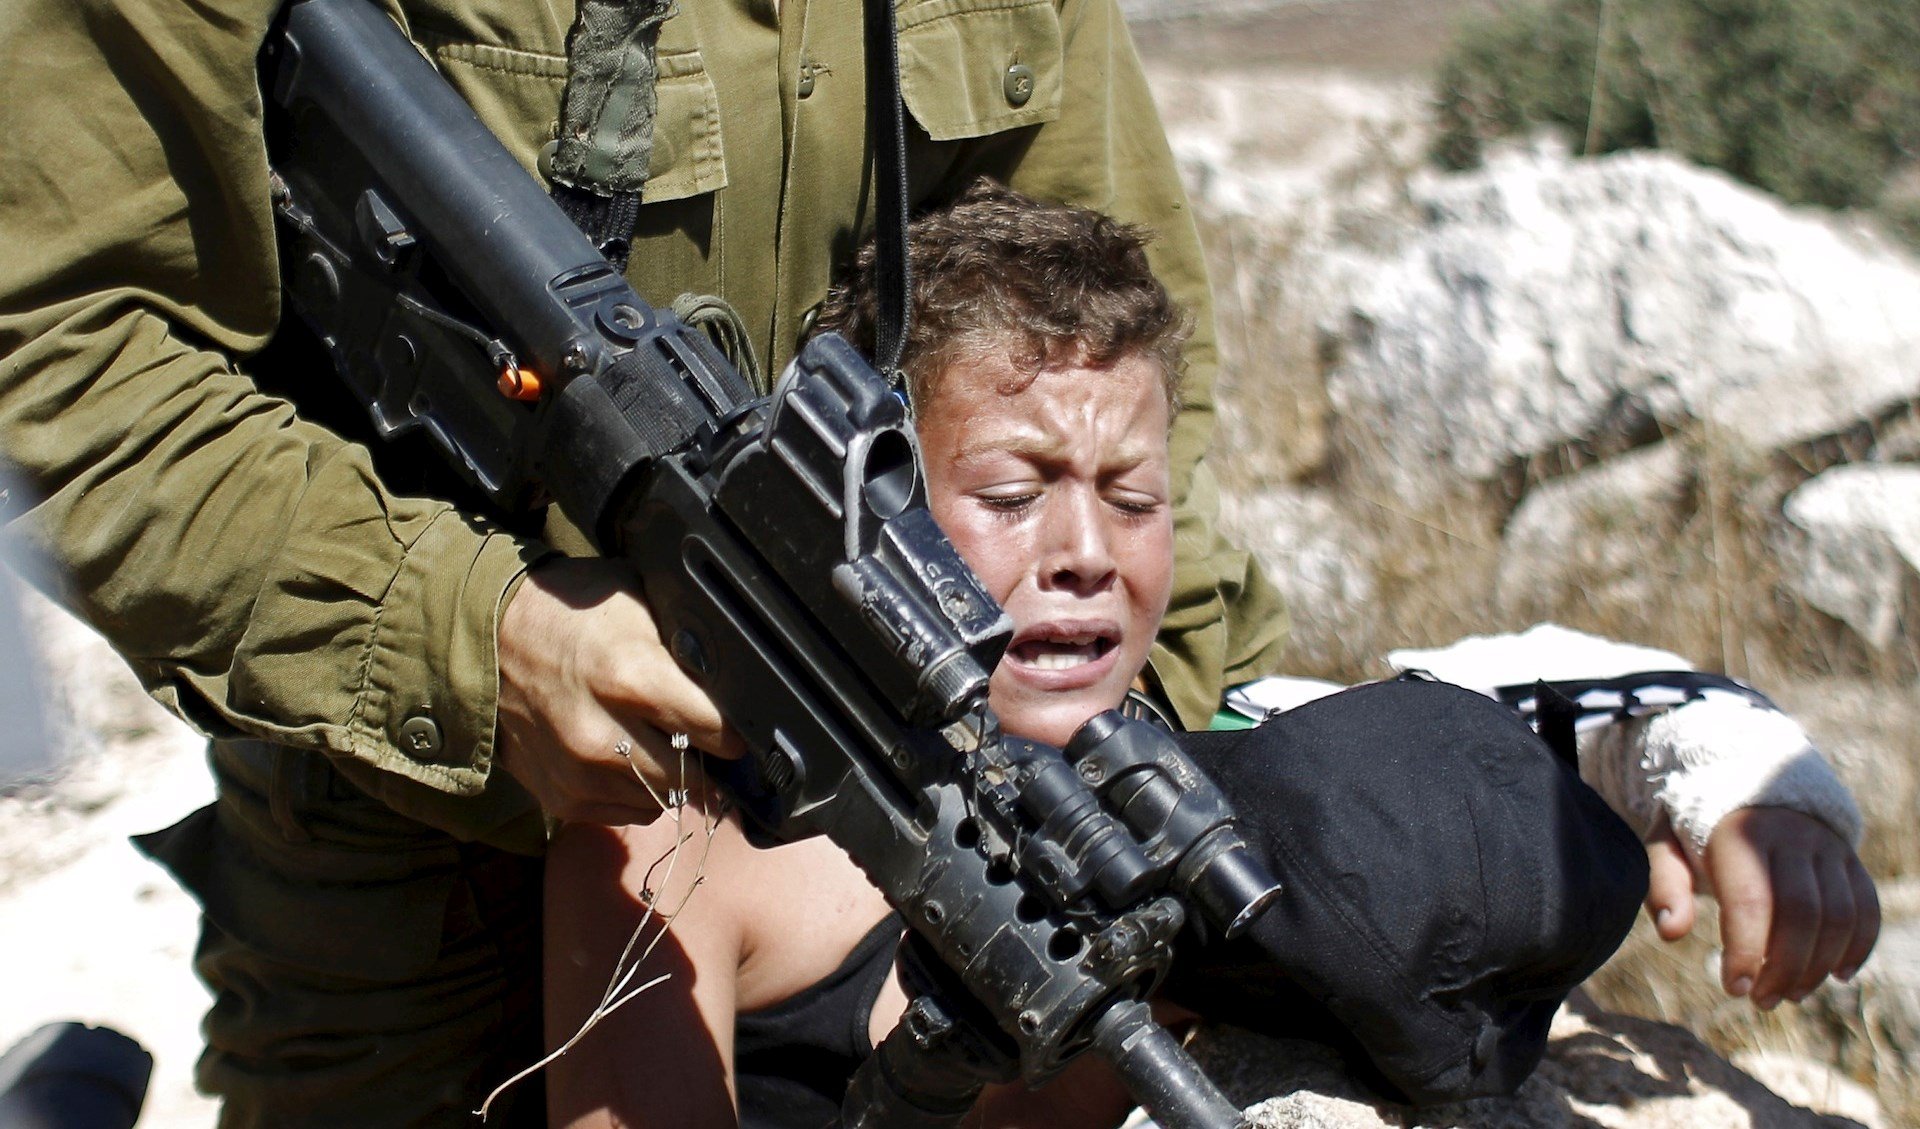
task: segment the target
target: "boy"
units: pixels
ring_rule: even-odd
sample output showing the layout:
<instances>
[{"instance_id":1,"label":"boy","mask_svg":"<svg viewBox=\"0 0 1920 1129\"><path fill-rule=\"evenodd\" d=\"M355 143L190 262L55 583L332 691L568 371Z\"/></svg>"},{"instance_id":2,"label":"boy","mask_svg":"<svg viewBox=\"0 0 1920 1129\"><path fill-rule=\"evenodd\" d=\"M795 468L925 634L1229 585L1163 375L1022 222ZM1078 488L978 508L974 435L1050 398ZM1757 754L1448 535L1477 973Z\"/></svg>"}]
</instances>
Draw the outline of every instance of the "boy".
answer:
<instances>
[{"instance_id":1,"label":"boy","mask_svg":"<svg viewBox=\"0 0 1920 1129\"><path fill-rule=\"evenodd\" d=\"M1512 1088L1536 1062L1553 1008L1617 943L1645 886L1644 856L1628 831L1502 707L1448 687L1404 682L1365 687L1242 734L1194 735L1185 742L1233 800L1289 891L1245 941L1185 954L1170 989L1205 1013L1273 1029L1282 1021L1357 1047L1393 1086L1416 1099ZM975 186L950 209L918 220L910 239L916 306L906 362L934 516L1014 620L1016 631L990 686L1006 731L1061 746L1092 713L1118 706L1142 678L1173 579L1166 433L1176 401L1183 320L1146 267L1138 234L1086 210L1042 205L993 186ZM895 1022L906 1002L891 966L901 927L882 898L827 839L754 851L722 803L699 796L678 815L641 828L565 828L549 855L547 942L549 1043L566 1042L593 1008L632 931L656 909L671 925L631 983L667 976L607 1019L550 1069L549 1110L554 1126L826 1124L835 1115L848 1073ZM1045 1090L991 1089L978 1112L987 1123L1116 1124L1131 1103L1090 1055ZM862 345L873 319L860 279L835 291L820 321ZM1501 899L1524 885L1539 896Z\"/></svg>"},{"instance_id":2,"label":"boy","mask_svg":"<svg viewBox=\"0 0 1920 1129\"><path fill-rule=\"evenodd\" d=\"M1148 269L1134 233L1084 210L1041 207L1002 189L980 188L915 229L916 315L907 368L934 515L1017 625L1005 659L992 675L991 701L1007 731L1059 745L1090 715L1119 704L1143 668L1171 590L1173 538L1167 443L1186 325ZM889 973L900 928L881 896L829 841L821 838L760 852L745 845L735 816L722 814L709 842L698 832L685 846L672 818L610 832L569 826L553 844L548 899L550 1041L564 1041L597 998L614 959L643 910L631 892L649 888L655 905L676 907L702 870L705 885L673 919L672 936L641 966L640 979L674 975L620 1010L548 1072L552 1124L600 1124L611 1113L663 1126L732 1125L737 1018L752 1032L753 1015L828 981L858 978L857 999L833 1032L846 1046L821 1081L844 1088L847 1060L889 1030L907 1000ZM764 1086L742 1080L743 1116L811 1099L812 1081L767 1077ZM1051 249L1044 263L1027 262L1023 302L1003 275L1016 247ZM843 287L822 314L823 327L843 328L857 316ZM647 873L679 845L678 861Z\"/></svg>"}]
</instances>

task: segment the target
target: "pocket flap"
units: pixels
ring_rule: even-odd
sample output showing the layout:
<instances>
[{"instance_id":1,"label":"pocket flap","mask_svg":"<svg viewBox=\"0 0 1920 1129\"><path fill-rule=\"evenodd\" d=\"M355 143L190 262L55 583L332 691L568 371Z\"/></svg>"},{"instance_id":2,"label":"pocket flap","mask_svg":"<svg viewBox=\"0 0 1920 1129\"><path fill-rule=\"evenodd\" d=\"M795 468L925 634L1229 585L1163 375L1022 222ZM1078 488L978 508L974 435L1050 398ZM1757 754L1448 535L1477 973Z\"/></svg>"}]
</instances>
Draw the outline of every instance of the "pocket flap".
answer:
<instances>
[{"instance_id":1,"label":"pocket flap","mask_svg":"<svg viewBox=\"0 0 1920 1129\"><path fill-rule=\"evenodd\" d=\"M900 15L899 38L902 95L911 113L935 142L977 137L1058 118L1061 98L1063 49L1059 18L1051 0L927 0L909 5Z\"/></svg>"},{"instance_id":2,"label":"pocket flap","mask_svg":"<svg viewBox=\"0 0 1920 1129\"><path fill-rule=\"evenodd\" d=\"M565 57L481 44L444 41L423 35L437 65L492 130L501 136L529 169L534 167L533 153L551 133L568 71ZM698 49L664 50L658 52L653 150L642 201L650 203L681 199L715 191L727 185L718 95Z\"/></svg>"},{"instance_id":3,"label":"pocket flap","mask_svg":"<svg viewBox=\"0 0 1920 1129\"><path fill-rule=\"evenodd\" d=\"M644 203L666 202L716 191L728 185L718 96L698 50L661 51L658 58L657 103L652 156L648 180L641 196Z\"/></svg>"}]
</instances>

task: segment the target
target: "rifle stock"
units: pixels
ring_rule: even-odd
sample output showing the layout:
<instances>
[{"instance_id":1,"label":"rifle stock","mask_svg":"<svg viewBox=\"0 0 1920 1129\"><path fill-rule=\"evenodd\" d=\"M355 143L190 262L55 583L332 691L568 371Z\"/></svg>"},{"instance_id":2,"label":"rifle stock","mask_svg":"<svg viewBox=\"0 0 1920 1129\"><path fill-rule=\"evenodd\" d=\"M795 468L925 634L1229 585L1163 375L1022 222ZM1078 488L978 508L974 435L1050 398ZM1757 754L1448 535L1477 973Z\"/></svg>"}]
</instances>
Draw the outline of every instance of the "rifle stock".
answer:
<instances>
[{"instance_id":1,"label":"rifle stock","mask_svg":"<svg viewBox=\"0 0 1920 1129\"><path fill-rule=\"evenodd\" d=\"M1209 927L1236 932L1278 889L1237 833L1228 804L1164 733L1113 714L1078 734L1068 753L1002 734L987 702L987 679L1009 637L1009 622L933 521L905 408L863 358L831 334L809 342L770 396L758 398L703 335L646 303L602 257L382 13L362 0L294 0L263 53L263 83L276 117L269 132L285 291L385 435L423 428L454 466L504 509L554 499L606 554L633 567L673 655L712 696L751 751L728 782L754 823L778 840L826 833L867 873L916 933L916 950L950 1006L921 1009L958 1020L976 1054L961 1091L1011 1064L1038 1082L1090 1047L1114 1060L1141 1102L1175 1128L1236 1125L1238 1114L1138 1003L1163 977L1190 906ZM849 1122L879 1122L850 1095ZM537 381L536 399L506 394Z\"/></svg>"}]
</instances>

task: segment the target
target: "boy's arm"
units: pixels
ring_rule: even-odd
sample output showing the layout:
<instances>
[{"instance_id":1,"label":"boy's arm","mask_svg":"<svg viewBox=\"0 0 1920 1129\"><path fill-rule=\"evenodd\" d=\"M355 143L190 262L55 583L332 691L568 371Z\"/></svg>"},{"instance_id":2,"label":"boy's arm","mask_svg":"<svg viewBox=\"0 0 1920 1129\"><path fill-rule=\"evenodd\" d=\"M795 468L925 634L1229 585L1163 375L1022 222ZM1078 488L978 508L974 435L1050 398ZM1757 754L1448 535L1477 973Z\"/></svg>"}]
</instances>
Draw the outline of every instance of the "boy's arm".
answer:
<instances>
[{"instance_id":1,"label":"boy's arm","mask_svg":"<svg viewBox=\"0 0 1920 1129\"><path fill-rule=\"evenodd\" d=\"M1667 825L1649 842L1650 878L1647 906L1663 939L1676 942L1693 927L1695 890L1713 893L1719 903L1723 952L1721 978L1731 996L1748 996L1762 1009L1774 1008L1782 998L1800 1001L1830 975L1848 981L1870 953L1879 931L1880 915L1875 887L1852 848L1822 821L1790 808L1751 805L1731 812L1719 822L1697 864Z\"/></svg>"},{"instance_id":2,"label":"boy's arm","mask_svg":"<svg viewBox=\"0 0 1920 1129\"><path fill-rule=\"evenodd\" d=\"M1578 744L1582 777L1647 840L1650 858L1649 912L1663 938L1675 941L1693 928L1695 893L1712 893L1721 906L1723 986L1764 1008L1806 995L1829 974L1849 978L1870 951L1880 928L1877 895L1855 852L1862 822L1850 793L1793 718L1754 697L1728 689L1666 698L1681 703L1663 712L1621 720L1582 733ZM1541 674L1565 679L1568 672L1636 687L1635 698L1650 703L1661 690L1661 676L1636 671L1686 671L1689 664L1673 655L1543 624L1523 633L1467 638L1438 650L1393 652L1388 660L1396 669L1421 669L1447 681L1503 697L1503 688L1525 694Z\"/></svg>"},{"instance_id":3,"label":"boy's arm","mask_svg":"<svg viewBox=\"0 0 1920 1129\"><path fill-rule=\"evenodd\" d=\"M713 874L720 852L710 851L698 816L686 809L683 823L669 813L645 826L566 825L547 853L545 900L545 1009L548 1047L558 1047L573 1037L603 998L633 931L646 921L625 966L639 968L618 995L628 994L664 976L600 1022L547 1070L548 1123L556 1129L604 1129L655 1126L664 1129L733 1129L737 1124L731 1081L740 930L731 905L721 894L728 882ZM721 822L715 837L738 836L737 825ZM674 918L673 932L660 938L662 916ZM703 877L717 888L694 890ZM659 909L649 916L648 900Z\"/></svg>"},{"instance_id":4,"label":"boy's arm","mask_svg":"<svg viewBox=\"0 0 1920 1129\"><path fill-rule=\"evenodd\" d=\"M1581 740L1582 774L1641 830L1649 845L1650 879L1647 909L1663 939L1676 942L1694 926L1696 893L1712 893L1720 906L1723 986L1733 996L1748 996L1762 1009L1806 996L1830 974L1848 980L1866 958L1878 936L1879 912L1876 891L1853 849L1861 834L1860 816L1850 794L1792 717L1754 701L1715 694L1656 715L1610 726Z\"/></svg>"}]
</instances>

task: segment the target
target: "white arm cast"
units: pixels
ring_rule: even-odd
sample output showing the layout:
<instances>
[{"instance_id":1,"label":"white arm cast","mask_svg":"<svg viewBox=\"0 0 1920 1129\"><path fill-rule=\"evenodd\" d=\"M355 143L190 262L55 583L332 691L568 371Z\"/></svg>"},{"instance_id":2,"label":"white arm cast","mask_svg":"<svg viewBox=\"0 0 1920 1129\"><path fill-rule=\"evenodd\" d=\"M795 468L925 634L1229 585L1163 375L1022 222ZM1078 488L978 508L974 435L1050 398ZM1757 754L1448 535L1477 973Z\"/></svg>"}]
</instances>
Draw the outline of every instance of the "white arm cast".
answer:
<instances>
[{"instance_id":1,"label":"white arm cast","mask_svg":"<svg viewBox=\"0 0 1920 1129\"><path fill-rule=\"evenodd\" d=\"M1608 727L1591 736L1605 741L1618 732L1622 748L1599 755L1623 779L1627 810L1638 816L1663 808L1684 843L1698 858L1721 819L1739 807L1782 806L1820 820L1851 846L1858 847L1863 822L1853 797L1793 718L1733 694L1709 696L1650 717ZM1583 777L1587 775L1587 741L1581 741ZM1636 754L1627 765L1618 764L1628 750ZM1607 789L1597 789L1618 805Z\"/></svg>"},{"instance_id":2,"label":"white arm cast","mask_svg":"<svg viewBox=\"0 0 1920 1129\"><path fill-rule=\"evenodd\" d=\"M1604 726L1581 734L1578 744L1582 778L1644 836L1665 813L1687 847L1699 856L1721 818L1740 807L1783 806L1820 820L1851 845L1858 846L1863 822L1851 794L1792 717L1736 694L1709 692L1705 697L1660 713ZM1397 669L1426 669L1441 678L1491 695L1494 687L1547 679L1609 678L1644 670L1691 668L1681 657L1542 624L1522 634L1468 638L1436 651L1397 651L1388 658Z\"/></svg>"}]
</instances>

